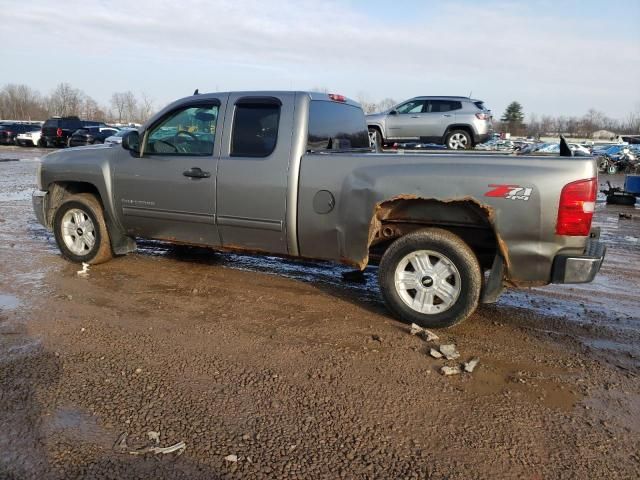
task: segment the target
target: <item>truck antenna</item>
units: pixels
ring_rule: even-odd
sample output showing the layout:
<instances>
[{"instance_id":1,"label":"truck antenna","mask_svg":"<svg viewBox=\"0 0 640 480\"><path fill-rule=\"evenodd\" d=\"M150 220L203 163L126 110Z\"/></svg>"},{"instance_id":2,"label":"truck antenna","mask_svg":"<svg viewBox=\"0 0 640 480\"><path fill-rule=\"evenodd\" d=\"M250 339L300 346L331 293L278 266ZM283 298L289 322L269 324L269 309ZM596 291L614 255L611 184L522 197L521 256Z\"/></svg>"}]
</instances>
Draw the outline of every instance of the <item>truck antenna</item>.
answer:
<instances>
[{"instance_id":1,"label":"truck antenna","mask_svg":"<svg viewBox=\"0 0 640 480\"><path fill-rule=\"evenodd\" d=\"M468 98L471 98L472 94L472 89L469 94Z\"/></svg>"}]
</instances>

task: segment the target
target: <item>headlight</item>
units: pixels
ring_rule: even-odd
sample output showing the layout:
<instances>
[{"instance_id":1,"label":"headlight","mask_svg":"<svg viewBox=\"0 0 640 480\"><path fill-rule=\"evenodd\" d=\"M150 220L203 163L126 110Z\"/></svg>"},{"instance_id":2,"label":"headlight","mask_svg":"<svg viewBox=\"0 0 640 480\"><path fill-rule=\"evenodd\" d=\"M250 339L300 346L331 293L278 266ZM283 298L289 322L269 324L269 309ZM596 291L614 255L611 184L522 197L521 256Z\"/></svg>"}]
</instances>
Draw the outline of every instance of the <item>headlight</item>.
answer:
<instances>
[{"instance_id":1,"label":"headlight","mask_svg":"<svg viewBox=\"0 0 640 480\"><path fill-rule=\"evenodd\" d=\"M36 174L36 179L38 191L43 189L42 182L42 161L40 160L38 164Z\"/></svg>"}]
</instances>

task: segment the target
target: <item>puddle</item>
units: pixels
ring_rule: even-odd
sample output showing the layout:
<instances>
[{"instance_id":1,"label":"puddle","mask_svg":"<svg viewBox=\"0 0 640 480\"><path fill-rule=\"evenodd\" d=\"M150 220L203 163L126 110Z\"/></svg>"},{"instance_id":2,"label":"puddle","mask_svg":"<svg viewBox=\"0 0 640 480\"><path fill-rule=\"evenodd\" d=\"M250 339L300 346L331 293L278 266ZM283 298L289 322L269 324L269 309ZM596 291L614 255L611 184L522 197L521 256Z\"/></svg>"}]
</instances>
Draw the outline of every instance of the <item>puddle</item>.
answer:
<instances>
[{"instance_id":1,"label":"puddle","mask_svg":"<svg viewBox=\"0 0 640 480\"><path fill-rule=\"evenodd\" d=\"M108 449L112 446L114 435L108 432L99 425L96 417L87 412L73 408L59 408L47 418L44 429L48 434L57 437L61 436L74 443L85 444L96 444Z\"/></svg>"},{"instance_id":2,"label":"puddle","mask_svg":"<svg viewBox=\"0 0 640 480\"><path fill-rule=\"evenodd\" d=\"M0 294L0 311L12 310L17 308L21 304L20 300L16 297L12 295Z\"/></svg>"}]
</instances>

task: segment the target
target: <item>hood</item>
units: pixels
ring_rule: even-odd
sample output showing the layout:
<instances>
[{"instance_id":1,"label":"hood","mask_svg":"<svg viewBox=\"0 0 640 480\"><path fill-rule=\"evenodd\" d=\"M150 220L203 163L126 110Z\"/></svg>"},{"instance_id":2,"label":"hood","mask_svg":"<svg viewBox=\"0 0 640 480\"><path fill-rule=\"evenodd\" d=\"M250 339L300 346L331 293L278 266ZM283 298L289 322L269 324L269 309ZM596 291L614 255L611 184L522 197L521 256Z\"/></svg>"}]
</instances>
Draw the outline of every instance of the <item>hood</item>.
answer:
<instances>
[{"instance_id":1,"label":"hood","mask_svg":"<svg viewBox=\"0 0 640 480\"><path fill-rule=\"evenodd\" d=\"M105 160L105 155L109 152L110 148L102 144L92 145L69 148L58 150L50 153L41 158L43 164L58 164L75 162L84 163L100 163Z\"/></svg>"},{"instance_id":2,"label":"hood","mask_svg":"<svg viewBox=\"0 0 640 480\"><path fill-rule=\"evenodd\" d=\"M387 111L379 112L380 113L367 114L366 117L367 121L380 120L382 119L388 114L389 110L385 110Z\"/></svg>"}]
</instances>

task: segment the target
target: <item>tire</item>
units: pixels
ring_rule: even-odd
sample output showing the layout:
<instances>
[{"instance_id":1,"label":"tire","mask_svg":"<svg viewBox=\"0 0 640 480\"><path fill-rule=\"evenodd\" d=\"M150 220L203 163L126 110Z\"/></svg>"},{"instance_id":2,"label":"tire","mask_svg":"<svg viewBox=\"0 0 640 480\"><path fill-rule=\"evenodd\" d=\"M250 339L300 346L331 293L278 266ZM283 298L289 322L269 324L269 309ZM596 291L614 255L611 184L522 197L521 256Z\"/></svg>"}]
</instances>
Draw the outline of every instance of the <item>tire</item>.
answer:
<instances>
[{"instance_id":1,"label":"tire","mask_svg":"<svg viewBox=\"0 0 640 480\"><path fill-rule=\"evenodd\" d=\"M56 242L64 258L73 262L95 264L103 263L113 258L108 230L105 221L102 207L94 195L85 193L68 196L56 211L54 216L53 227ZM80 225L75 230L73 225ZM90 224L85 223L90 220Z\"/></svg>"},{"instance_id":2,"label":"tire","mask_svg":"<svg viewBox=\"0 0 640 480\"><path fill-rule=\"evenodd\" d=\"M458 149L471 149L473 146L473 142L470 135L467 131L463 130L452 130L446 135L445 142L445 146L449 149L455 150Z\"/></svg>"},{"instance_id":3,"label":"tire","mask_svg":"<svg viewBox=\"0 0 640 480\"><path fill-rule=\"evenodd\" d=\"M461 238L446 230L434 228L427 228L410 233L393 242L385 252L380 263L378 275L382 295L386 305L393 314L403 321L415 323L425 328L443 328L452 326L465 320L473 313L478 305L482 282L482 274L477 258L471 249ZM421 273L414 275L418 271L413 265L426 266L424 260L425 254L429 259L430 268L423 268ZM403 282L400 277L404 277L404 282L415 285L415 289L400 286L396 287L396 280ZM422 301L422 307L408 304ZM439 267L441 274L436 273ZM415 283L411 281L412 275Z\"/></svg>"},{"instance_id":4,"label":"tire","mask_svg":"<svg viewBox=\"0 0 640 480\"><path fill-rule=\"evenodd\" d=\"M368 129L370 141L372 144L372 146L375 146L376 152L382 152L383 142L382 134L379 129L370 127Z\"/></svg>"},{"instance_id":5,"label":"tire","mask_svg":"<svg viewBox=\"0 0 640 480\"><path fill-rule=\"evenodd\" d=\"M608 195L606 201L607 204L612 205L630 206L634 206L636 202L636 197L632 195Z\"/></svg>"}]
</instances>

